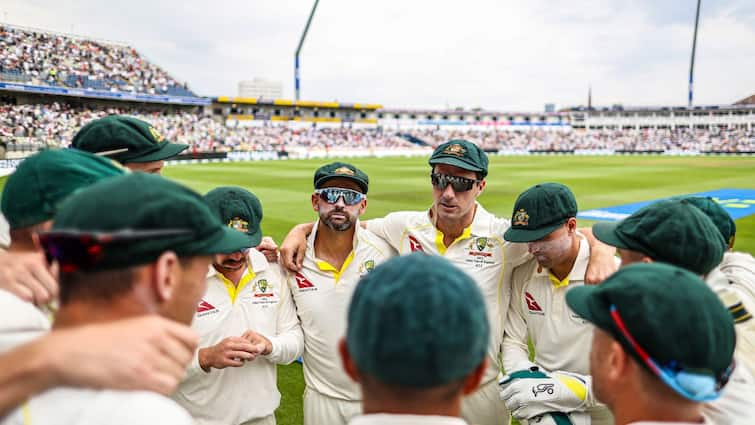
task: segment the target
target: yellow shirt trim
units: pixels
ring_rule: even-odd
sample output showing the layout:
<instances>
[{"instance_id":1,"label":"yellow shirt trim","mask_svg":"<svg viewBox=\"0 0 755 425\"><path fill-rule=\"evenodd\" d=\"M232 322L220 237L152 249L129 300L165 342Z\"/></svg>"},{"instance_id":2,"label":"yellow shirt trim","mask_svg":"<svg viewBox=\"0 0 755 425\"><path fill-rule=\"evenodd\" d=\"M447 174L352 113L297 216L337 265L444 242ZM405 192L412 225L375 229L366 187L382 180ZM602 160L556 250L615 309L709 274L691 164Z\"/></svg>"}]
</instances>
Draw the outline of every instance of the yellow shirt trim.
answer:
<instances>
[{"instance_id":1,"label":"yellow shirt trim","mask_svg":"<svg viewBox=\"0 0 755 425\"><path fill-rule=\"evenodd\" d=\"M254 279L255 274L251 267L247 266L247 270L240 280L238 285L236 285L228 279L221 273L217 273L217 276L225 286L230 299L233 305L238 295L248 283Z\"/></svg>"},{"instance_id":2,"label":"yellow shirt trim","mask_svg":"<svg viewBox=\"0 0 755 425\"><path fill-rule=\"evenodd\" d=\"M336 285L338 283L343 273L354 259L355 253L353 250L349 255L345 260L340 269L341 270L337 269L326 261L316 260L316 264L321 271L328 271L333 272Z\"/></svg>"},{"instance_id":3,"label":"yellow shirt trim","mask_svg":"<svg viewBox=\"0 0 755 425\"><path fill-rule=\"evenodd\" d=\"M569 278L568 274L563 280L560 280L551 273L549 271L548 277L552 284L553 284L554 288L559 288L563 287L568 286L569 282Z\"/></svg>"},{"instance_id":4,"label":"yellow shirt trim","mask_svg":"<svg viewBox=\"0 0 755 425\"><path fill-rule=\"evenodd\" d=\"M443 242L445 235L441 231L436 228L436 236L435 240L436 246L440 255L445 255L447 248ZM455 243L460 240L468 238L471 236L471 225L470 227L465 228L462 234L453 241L449 246L453 245Z\"/></svg>"},{"instance_id":5,"label":"yellow shirt trim","mask_svg":"<svg viewBox=\"0 0 755 425\"><path fill-rule=\"evenodd\" d=\"M26 425L30 425L32 424L31 415L28 402L24 402L21 407L23 420L23 424Z\"/></svg>"}]
</instances>

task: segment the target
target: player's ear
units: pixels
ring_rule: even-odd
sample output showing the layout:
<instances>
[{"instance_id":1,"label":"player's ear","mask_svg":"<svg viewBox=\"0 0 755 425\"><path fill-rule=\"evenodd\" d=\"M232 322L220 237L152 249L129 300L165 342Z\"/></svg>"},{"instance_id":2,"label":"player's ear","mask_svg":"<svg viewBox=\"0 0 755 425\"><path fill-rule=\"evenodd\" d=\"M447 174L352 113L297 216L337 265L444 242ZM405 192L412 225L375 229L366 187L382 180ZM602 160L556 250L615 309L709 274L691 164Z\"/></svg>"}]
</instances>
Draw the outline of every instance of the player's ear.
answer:
<instances>
[{"instance_id":1,"label":"player's ear","mask_svg":"<svg viewBox=\"0 0 755 425\"><path fill-rule=\"evenodd\" d=\"M567 220L566 225L570 235L574 234L575 231L576 233L577 226L577 222L576 218L572 217Z\"/></svg>"},{"instance_id":2,"label":"player's ear","mask_svg":"<svg viewBox=\"0 0 755 425\"><path fill-rule=\"evenodd\" d=\"M486 182L487 183L485 179L482 179L480 183L479 184L479 189L480 189L477 195L478 196L483 192L486 186Z\"/></svg>"},{"instance_id":3,"label":"player's ear","mask_svg":"<svg viewBox=\"0 0 755 425\"><path fill-rule=\"evenodd\" d=\"M311 196L311 200L313 209L315 212L319 212L318 203L318 198L319 198L317 194L313 193Z\"/></svg>"},{"instance_id":4,"label":"player's ear","mask_svg":"<svg viewBox=\"0 0 755 425\"><path fill-rule=\"evenodd\" d=\"M167 251L160 255L151 268L153 274L151 278L153 286L158 302L162 303L171 299L177 289L181 276L181 270L178 257L173 251Z\"/></svg>"},{"instance_id":5,"label":"player's ear","mask_svg":"<svg viewBox=\"0 0 755 425\"><path fill-rule=\"evenodd\" d=\"M341 338L338 344L338 348L341 359L343 369L346 373L352 380L356 382L360 382L358 370L349 353L347 347L346 343L345 338Z\"/></svg>"},{"instance_id":6,"label":"player's ear","mask_svg":"<svg viewBox=\"0 0 755 425\"><path fill-rule=\"evenodd\" d=\"M464 395L468 395L471 394L477 390L482 380L487 368L488 364L488 360L487 355L483 360L480 365L478 365L471 374L464 378L464 381L462 389Z\"/></svg>"}]
</instances>

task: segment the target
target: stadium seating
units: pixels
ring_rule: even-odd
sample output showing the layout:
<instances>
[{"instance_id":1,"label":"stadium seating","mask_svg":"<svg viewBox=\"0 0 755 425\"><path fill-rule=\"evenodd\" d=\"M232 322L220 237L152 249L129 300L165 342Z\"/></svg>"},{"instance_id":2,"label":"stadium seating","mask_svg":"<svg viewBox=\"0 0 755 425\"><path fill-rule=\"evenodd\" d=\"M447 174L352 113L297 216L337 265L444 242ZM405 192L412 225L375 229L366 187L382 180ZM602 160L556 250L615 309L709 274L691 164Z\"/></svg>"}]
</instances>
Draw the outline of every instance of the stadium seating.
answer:
<instances>
[{"instance_id":1,"label":"stadium seating","mask_svg":"<svg viewBox=\"0 0 755 425\"><path fill-rule=\"evenodd\" d=\"M0 24L0 80L34 84L114 91L153 94L157 95L196 96L186 85L178 82L162 69L146 60L134 49L129 46L50 33L28 30Z\"/></svg>"}]
</instances>

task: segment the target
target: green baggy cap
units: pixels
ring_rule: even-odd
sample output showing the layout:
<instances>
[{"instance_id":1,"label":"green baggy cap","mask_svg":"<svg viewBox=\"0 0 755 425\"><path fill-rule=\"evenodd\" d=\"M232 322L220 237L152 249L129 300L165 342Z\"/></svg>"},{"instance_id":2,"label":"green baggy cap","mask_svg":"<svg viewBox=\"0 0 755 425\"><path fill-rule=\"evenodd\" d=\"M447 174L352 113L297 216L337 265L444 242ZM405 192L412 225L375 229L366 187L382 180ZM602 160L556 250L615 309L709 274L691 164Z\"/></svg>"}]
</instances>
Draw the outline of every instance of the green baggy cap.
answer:
<instances>
[{"instance_id":1,"label":"green baggy cap","mask_svg":"<svg viewBox=\"0 0 755 425\"><path fill-rule=\"evenodd\" d=\"M645 362L629 340L625 338L611 312L613 306L633 339L648 355L662 366L674 364L683 369L701 372L720 377L726 373L732 363L736 337L732 316L713 291L697 276L690 272L671 265L659 263L637 263L622 268L599 285L575 287L566 293L566 303L577 314L613 336L639 363L648 368Z\"/></svg>"},{"instance_id":2,"label":"green baggy cap","mask_svg":"<svg viewBox=\"0 0 755 425\"><path fill-rule=\"evenodd\" d=\"M367 194L368 191L369 181L368 175L354 166L350 164L342 162L335 162L322 166L316 170L313 181L315 189L321 188L322 185L327 181L334 178L342 178L352 180L362 189L362 193Z\"/></svg>"},{"instance_id":3,"label":"green baggy cap","mask_svg":"<svg viewBox=\"0 0 755 425\"><path fill-rule=\"evenodd\" d=\"M90 187L68 198L61 206L51 231L42 234L42 238L55 242L57 237L59 244L43 244L48 254L57 259L69 259L79 253L77 260L87 264L75 264L81 268L88 270L98 270L128 267L153 262L164 252L171 250L181 257L235 252L252 246L247 236L223 224L212 212L202 196L190 189L160 176L143 173L134 173L112 178ZM80 245L70 241L77 237L80 242L87 242L86 252L91 258L82 258L81 253L65 251L80 249ZM91 241L96 242L97 248L91 248ZM61 270L67 270L64 263Z\"/></svg>"},{"instance_id":4,"label":"green baggy cap","mask_svg":"<svg viewBox=\"0 0 755 425\"><path fill-rule=\"evenodd\" d=\"M112 115L87 123L74 137L72 143L73 147L93 153L99 156L105 156L122 163L140 163L164 160L173 157L189 147L188 145L172 143L166 140L153 126L146 122L129 116Z\"/></svg>"},{"instance_id":5,"label":"green baggy cap","mask_svg":"<svg viewBox=\"0 0 755 425\"><path fill-rule=\"evenodd\" d=\"M490 331L482 295L471 277L441 257L416 253L406 256L395 257L380 265L360 280L349 306L346 339L347 348L359 370L387 384L421 388L443 385L466 376L482 363L486 353Z\"/></svg>"},{"instance_id":6,"label":"green baggy cap","mask_svg":"<svg viewBox=\"0 0 755 425\"><path fill-rule=\"evenodd\" d=\"M504 234L504 239L511 242L532 242L543 238L564 224L569 218L576 217L578 211L575 196L567 186L557 183L544 183L533 186L520 194L515 203L512 214L511 226Z\"/></svg>"},{"instance_id":7,"label":"green baggy cap","mask_svg":"<svg viewBox=\"0 0 755 425\"><path fill-rule=\"evenodd\" d=\"M8 178L4 187L0 207L12 230L30 226L52 219L56 213L59 205L66 197L80 189L106 178L121 175L128 172L122 166L108 159L95 156L86 152L72 149L42 151L25 159Z\"/></svg>"},{"instance_id":8,"label":"green baggy cap","mask_svg":"<svg viewBox=\"0 0 755 425\"><path fill-rule=\"evenodd\" d=\"M440 145L433 152L428 162L432 166L439 164L445 164L454 166L481 174L483 178L487 176L488 172L488 158L485 152L472 142L462 139L454 139Z\"/></svg>"},{"instance_id":9,"label":"green baggy cap","mask_svg":"<svg viewBox=\"0 0 755 425\"><path fill-rule=\"evenodd\" d=\"M736 226L735 222L726 210L716 201L709 197L685 197L686 200L707 215L718 229L728 246L732 246L736 232Z\"/></svg>"},{"instance_id":10,"label":"green baggy cap","mask_svg":"<svg viewBox=\"0 0 755 425\"><path fill-rule=\"evenodd\" d=\"M686 269L701 275L707 274L722 261L726 243L713 222L699 209L685 199L659 201L644 207L622 221L611 223L598 223L592 226L594 236L599 240L609 245L642 253L655 261L666 262Z\"/></svg>"},{"instance_id":11,"label":"green baggy cap","mask_svg":"<svg viewBox=\"0 0 755 425\"><path fill-rule=\"evenodd\" d=\"M237 187L226 186L214 189L206 194L204 198L211 210L220 221L229 227L242 232L248 236L252 247L256 247L260 243L262 236L261 223L263 216L262 206L259 200L254 194L243 188Z\"/></svg>"}]
</instances>

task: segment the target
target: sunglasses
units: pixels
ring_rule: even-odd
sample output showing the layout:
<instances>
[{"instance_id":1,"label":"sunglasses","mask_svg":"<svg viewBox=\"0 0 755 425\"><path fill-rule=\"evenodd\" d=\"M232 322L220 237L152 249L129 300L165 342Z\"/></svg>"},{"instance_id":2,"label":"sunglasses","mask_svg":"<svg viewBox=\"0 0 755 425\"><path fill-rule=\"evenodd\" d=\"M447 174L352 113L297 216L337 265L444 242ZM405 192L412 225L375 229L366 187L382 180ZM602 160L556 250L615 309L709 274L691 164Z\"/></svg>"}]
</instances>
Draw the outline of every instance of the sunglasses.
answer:
<instances>
[{"instance_id":1,"label":"sunglasses","mask_svg":"<svg viewBox=\"0 0 755 425\"><path fill-rule=\"evenodd\" d=\"M315 192L322 200L330 204L336 204L339 198L342 198L345 204L351 206L355 205L361 202L362 200L367 199L366 195L357 191L343 188L338 188L334 187L332 188L328 188L316 189Z\"/></svg>"},{"instance_id":2,"label":"sunglasses","mask_svg":"<svg viewBox=\"0 0 755 425\"><path fill-rule=\"evenodd\" d=\"M450 184L455 192L465 192L471 190L476 183L480 183L482 180L470 179L462 177L436 173L431 173L431 181L432 185L440 190L445 190Z\"/></svg>"},{"instance_id":3,"label":"sunglasses","mask_svg":"<svg viewBox=\"0 0 755 425\"><path fill-rule=\"evenodd\" d=\"M690 400L700 402L715 400L719 396L722 389L727 383L735 367L734 362L722 373L718 376L707 370L686 370L675 362L671 362L664 366L652 358L637 342L629 332L615 305L611 305L610 313L614 323L628 342L639 356L655 375L659 377L663 382L679 394Z\"/></svg>"},{"instance_id":4,"label":"sunglasses","mask_svg":"<svg viewBox=\"0 0 755 425\"><path fill-rule=\"evenodd\" d=\"M124 243L156 238L181 236L186 235L193 235L193 231L189 229L133 230L129 229L110 233L102 232L88 233L68 230L44 232L39 234L39 241L49 262L58 261L61 272L68 273L83 269L91 268L101 261L104 256L105 248L120 243Z\"/></svg>"}]
</instances>

